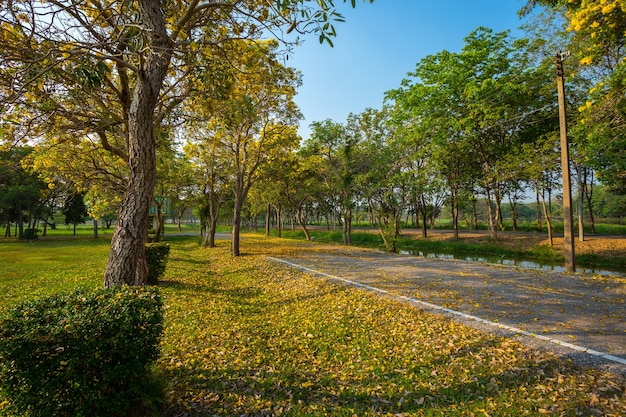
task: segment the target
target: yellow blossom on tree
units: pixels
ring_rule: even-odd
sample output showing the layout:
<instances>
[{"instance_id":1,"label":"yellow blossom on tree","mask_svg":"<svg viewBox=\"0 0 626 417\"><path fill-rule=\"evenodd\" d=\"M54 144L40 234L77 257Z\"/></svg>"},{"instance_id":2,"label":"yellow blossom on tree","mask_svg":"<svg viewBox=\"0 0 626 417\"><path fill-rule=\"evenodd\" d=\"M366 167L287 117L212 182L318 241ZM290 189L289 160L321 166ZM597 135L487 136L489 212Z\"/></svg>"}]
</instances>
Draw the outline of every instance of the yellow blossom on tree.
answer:
<instances>
[{"instance_id":1,"label":"yellow blossom on tree","mask_svg":"<svg viewBox=\"0 0 626 417\"><path fill-rule=\"evenodd\" d=\"M590 161L598 173L598 178L606 184L626 194L626 165L624 165L623 150L626 146L626 118L623 110L626 103L626 72L624 68L626 61L626 0L569 0L565 2L553 0L529 0L529 5L543 5L557 10L564 6L569 24L567 30L573 33L573 48L580 64L591 67L591 83L598 83L589 92L589 101L579 107L583 117L578 124L585 125L584 132Z\"/></svg>"},{"instance_id":2,"label":"yellow blossom on tree","mask_svg":"<svg viewBox=\"0 0 626 417\"><path fill-rule=\"evenodd\" d=\"M583 65L589 65L593 62L592 57L588 56L586 56L580 60L580 64Z\"/></svg>"}]
</instances>

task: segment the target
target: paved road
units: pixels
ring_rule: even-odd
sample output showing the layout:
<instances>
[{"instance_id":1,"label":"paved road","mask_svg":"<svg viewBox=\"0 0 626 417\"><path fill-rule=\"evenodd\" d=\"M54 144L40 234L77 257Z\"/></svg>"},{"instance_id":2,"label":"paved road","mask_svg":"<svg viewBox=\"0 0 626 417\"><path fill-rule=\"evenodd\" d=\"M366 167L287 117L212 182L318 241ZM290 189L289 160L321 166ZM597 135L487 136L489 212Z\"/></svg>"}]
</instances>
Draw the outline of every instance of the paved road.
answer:
<instances>
[{"instance_id":1,"label":"paved road","mask_svg":"<svg viewBox=\"0 0 626 417\"><path fill-rule=\"evenodd\" d=\"M301 255L274 259L300 268L338 278L353 285L359 285L371 290L382 290L407 302L412 302L420 307L451 316L469 325L515 338L535 347L551 350L560 355L569 357L579 363L626 375L626 279L518 269L469 262L396 255L367 250L350 250L334 247L325 252L319 250L308 252L305 248Z\"/></svg>"}]
</instances>

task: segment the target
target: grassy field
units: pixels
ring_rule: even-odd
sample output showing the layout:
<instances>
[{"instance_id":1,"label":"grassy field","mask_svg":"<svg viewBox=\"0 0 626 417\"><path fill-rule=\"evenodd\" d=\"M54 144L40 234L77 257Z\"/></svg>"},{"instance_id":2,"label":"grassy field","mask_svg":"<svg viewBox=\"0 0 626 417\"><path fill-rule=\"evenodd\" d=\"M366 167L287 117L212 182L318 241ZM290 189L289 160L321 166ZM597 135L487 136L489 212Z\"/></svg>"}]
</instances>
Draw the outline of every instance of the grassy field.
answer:
<instances>
[{"instance_id":1,"label":"grassy field","mask_svg":"<svg viewBox=\"0 0 626 417\"><path fill-rule=\"evenodd\" d=\"M164 227L165 229L165 234L196 233L199 231L199 223L189 223L181 224L181 229L179 232L178 225L171 223L166 223ZM46 237L54 238L57 237L67 237L74 236L74 230L73 225L58 224L54 230L49 226L46 232ZM76 237L93 237L93 225L85 223L77 226L76 231ZM114 226L106 229L101 223L98 231L99 237L112 237L114 230ZM43 231L43 227L39 228L38 236L42 237ZM12 227L12 235L15 236L17 231Z\"/></svg>"},{"instance_id":2,"label":"grassy field","mask_svg":"<svg viewBox=\"0 0 626 417\"><path fill-rule=\"evenodd\" d=\"M556 357L529 349L506 339L487 335L407 305L355 289L344 287L270 262L264 257L298 252L306 242L246 235L242 239L243 257L232 259L225 240L213 249L199 247L195 236L170 237L172 251L166 274L160 288L165 304L165 330L157 368L166 384L164 415L169 416L520 416L528 415L601 416L626 416L625 383L617 377L577 367ZM100 286L108 249L108 239L61 239L26 243L0 241L0 290L5 295L0 301L0 313L23 299L79 286L92 287Z\"/></svg>"},{"instance_id":3,"label":"grassy field","mask_svg":"<svg viewBox=\"0 0 626 417\"><path fill-rule=\"evenodd\" d=\"M95 288L102 285L104 268L109 251L109 239L98 239L59 238L54 240L16 241L7 241L0 238L0 292L3 296L0 300L0 312L26 298L61 291L74 289L78 286L89 288Z\"/></svg>"}]
</instances>

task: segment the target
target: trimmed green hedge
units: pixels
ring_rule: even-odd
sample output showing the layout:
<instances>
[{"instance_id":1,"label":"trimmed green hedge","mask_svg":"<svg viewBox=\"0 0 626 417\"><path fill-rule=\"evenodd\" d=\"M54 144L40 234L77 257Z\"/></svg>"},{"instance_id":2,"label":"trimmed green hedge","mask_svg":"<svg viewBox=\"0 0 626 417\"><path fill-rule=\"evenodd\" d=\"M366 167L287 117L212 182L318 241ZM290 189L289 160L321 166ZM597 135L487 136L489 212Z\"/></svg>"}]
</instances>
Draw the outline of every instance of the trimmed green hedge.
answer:
<instances>
[{"instance_id":1,"label":"trimmed green hedge","mask_svg":"<svg viewBox=\"0 0 626 417\"><path fill-rule=\"evenodd\" d=\"M167 261L170 251L170 246L162 242L157 243L148 243L145 247L145 254L148 267L148 273L147 282L151 285L157 285L159 278L163 276L166 267Z\"/></svg>"},{"instance_id":2,"label":"trimmed green hedge","mask_svg":"<svg viewBox=\"0 0 626 417\"><path fill-rule=\"evenodd\" d=\"M150 366L158 357L160 337L163 329L162 300L157 290L131 287L116 287L92 291L77 290L73 292L57 294L25 302L9 311L0 321L0 394L10 410L21 416L125 416L139 408L156 410L162 393L155 393L155 378L151 375Z\"/></svg>"}]
</instances>

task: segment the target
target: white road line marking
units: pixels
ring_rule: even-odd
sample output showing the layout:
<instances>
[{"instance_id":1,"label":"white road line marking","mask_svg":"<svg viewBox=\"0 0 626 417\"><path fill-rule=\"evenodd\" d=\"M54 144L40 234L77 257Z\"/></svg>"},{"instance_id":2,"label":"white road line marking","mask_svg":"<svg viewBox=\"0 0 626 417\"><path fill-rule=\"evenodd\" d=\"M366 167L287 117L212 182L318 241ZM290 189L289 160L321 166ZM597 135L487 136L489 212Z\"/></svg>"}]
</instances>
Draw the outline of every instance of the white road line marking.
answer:
<instances>
[{"instance_id":1,"label":"white road line marking","mask_svg":"<svg viewBox=\"0 0 626 417\"><path fill-rule=\"evenodd\" d=\"M391 294L388 291L355 281L329 274L281 259L272 257L267 257L269 260L287 265L297 269L319 275L351 285L359 288L363 288L373 292L385 294L393 298L414 304L428 307L428 308L441 311L470 320L478 322L526 336L533 337L541 340L577 351L583 352L625 365L626 365L626 359L621 358L607 353L598 351L545 336L530 332L511 326L495 322L451 309L410 297Z\"/></svg>"}]
</instances>

